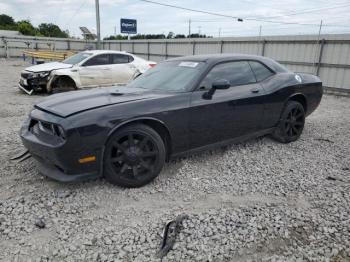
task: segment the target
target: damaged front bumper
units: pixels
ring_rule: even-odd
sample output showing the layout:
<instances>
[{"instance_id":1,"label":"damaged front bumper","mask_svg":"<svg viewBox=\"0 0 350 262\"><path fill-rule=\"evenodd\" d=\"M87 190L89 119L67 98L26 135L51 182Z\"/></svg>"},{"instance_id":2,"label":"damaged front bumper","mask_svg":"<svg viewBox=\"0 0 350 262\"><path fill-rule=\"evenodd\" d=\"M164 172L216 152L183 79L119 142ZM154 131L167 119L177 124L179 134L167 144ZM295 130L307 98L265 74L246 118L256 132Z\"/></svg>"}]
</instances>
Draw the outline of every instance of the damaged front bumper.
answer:
<instances>
[{"instance_id":1,"label":"damaged front bumper","mask_svg":"<svg viewBox=\"0 0 350 262\"><path fill-rule=\"evenodd\" d=\"M42 112L36 109L31 112L31 117L25 121L20 130L20 135L23 145L28 151L30 155L35 161L38 171L43 175L58 181L65 182L81 181L96 178L101 176L102 153L101 149L89 150L80 142L80 133L74 130L65 131L59 128L59 122L59 118ZM80 159L94 154L95 158L94 161L83 163L79 162ZM19 155L12 158L15 159L23 157ZM43 120L39 120L37 116L41 116ZM66 137L66 131L68 135Z\"/></svg>"},{"instance_id":2,"label":"damaged front bumper","mask_svg":"<svg viewBox=\"0 0 350 262\"><path fill-rule=\"evenodd\" d=\"M18 85L19 90L20 89L29 95L31 95L34 91L35 90L31 87L22 85L20 82Z\"/></svg>"},{"instance_id":3,"label":"damaged front bumper","mask_svg":"<svg viewBox=\"0 0 350 262\"><path fill-rule=\"evenodd\" d=\"M47 72L35 73L23 71L21 74L21 77L18 86L19 89L30 95L34 92L42 92L47 90L47 85L49 81L49 78L50 72Z\"/></svg>"}]
</instances>

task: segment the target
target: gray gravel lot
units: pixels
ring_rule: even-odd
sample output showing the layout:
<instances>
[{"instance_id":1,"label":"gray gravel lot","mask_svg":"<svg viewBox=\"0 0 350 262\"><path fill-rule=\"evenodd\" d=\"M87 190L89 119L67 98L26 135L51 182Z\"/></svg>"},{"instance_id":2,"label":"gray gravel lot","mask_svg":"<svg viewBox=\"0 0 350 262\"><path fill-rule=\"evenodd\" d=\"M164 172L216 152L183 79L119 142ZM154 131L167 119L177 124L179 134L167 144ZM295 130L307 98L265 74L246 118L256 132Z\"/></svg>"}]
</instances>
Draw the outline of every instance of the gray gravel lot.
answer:
<instances>
[{"instance_id":1,"label":"gray gravel lot","mask_svg":"<svg viewBox=\"0 0 350 262\"><path fill-rule=\"evenodd\" d=\"M280 144L266 137L185 158L170 162L156 180L147 186L137 189L126 189L110 185L103 179L75 184L62 184L40 176L31 160L21 163L8 162L8 158L21 146L18 129L34 103L44 96L28 96L15 89L19 74L26 64L20 60L0 61L0 166L0 260L5 261L160 261L154 257L160 243L160 236L164 223L180 214L188 214L173 251L169 252L163 261L350 261L350 98L330 96L325 96L316 112L307 118L305 130L299 141L289 144ZM39 228L35 224L40 218L45 224L45 228Z\"/></svg>"}]
</instances>

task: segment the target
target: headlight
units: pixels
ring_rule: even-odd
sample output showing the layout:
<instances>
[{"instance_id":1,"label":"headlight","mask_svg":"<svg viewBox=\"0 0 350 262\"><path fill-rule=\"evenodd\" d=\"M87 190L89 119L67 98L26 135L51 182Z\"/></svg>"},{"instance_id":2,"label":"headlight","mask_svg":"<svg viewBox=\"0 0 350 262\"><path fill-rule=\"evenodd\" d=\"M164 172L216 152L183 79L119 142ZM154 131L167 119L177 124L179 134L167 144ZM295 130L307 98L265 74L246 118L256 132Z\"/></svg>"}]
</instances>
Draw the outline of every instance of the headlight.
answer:
<instances>
[{"instance_id":1,"label":"headlight","mask_svg":"<svg viewBox=\"0 0 350 262\"><path fill-rule=\"evenodd\" d=\"M29 128L28 129L34 133L38 133L38 129L45 133L59 137L62 139L64 139L66 138L65 131L60 125L50 123L37 120L33 119L31 119L29 124Z\"/></svg>"},{"instance_id":2,"label":"headlight","mask_svg":"<svg viewBox=\"0 0 350 262\"><path fill-rule=\"evenodd\" d=\"M67 138L66 137L64 129L60 126L58 125L56 125L54 126L56 135L57 135L63 139Z\"/></svg>"},{"instance_id":3,"label":"headlight","mask_svg":"<svg viewBox=\"0 0 350 262\"><path fill-rule=\"evenodd\" d=\"M40 78L44 78L48 76L50 73L49 71L45 72L42 72L38 73L38 75Z\"/></svg>"},{"instance_id":4,"label":"headlight","mask_svg":"<svg viewBox=\"0 0 350 262\"><path fill-rule=\"evenodd\" d=\"M47 77L50 73L49 71L43 71L45 72L34 73L30 74L31 75L27 78L43 78Z\"/></svg>"}]
</instances>

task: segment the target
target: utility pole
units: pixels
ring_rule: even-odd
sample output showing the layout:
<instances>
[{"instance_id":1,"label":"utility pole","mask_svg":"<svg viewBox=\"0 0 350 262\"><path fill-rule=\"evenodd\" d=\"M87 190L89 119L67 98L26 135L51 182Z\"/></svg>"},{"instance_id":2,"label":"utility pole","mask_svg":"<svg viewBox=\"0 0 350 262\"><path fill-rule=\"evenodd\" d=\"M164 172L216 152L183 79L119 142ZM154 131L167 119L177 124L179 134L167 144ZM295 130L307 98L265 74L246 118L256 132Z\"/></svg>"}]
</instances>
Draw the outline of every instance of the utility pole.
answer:
<instances>
[{"instance_id":1,"label":"utility pole","mask_svg":"<svg viewBox=\"0 0 350 262\"><path fill-rule=\"evenodd\" d=\"M97 49L100 49L100 44L101 40L100 33L100 19L99 4L99 0L95 0L96 17L96 22L97 44Z\"/></svg>"},{"instance_id":2,"label":"utility pole","mask_svg":"<svg viewBox=\"0 0 350 262\"><path fill-rule=\"evenodd\" d=\"M188 27L189 30L188 35L190 38L191 32L191 19L189 19L188 23L189 29Z\"/></svg>"},{"instance_id":3,"label":"utility pole","mask_svg":"<svg viewBox=\"0 0 350 262\"><path fill-rule=\"evenodd\" d=\"M317 57L320 52L319 49L320 51L322 47L320 42L320 38L323 22L321 19L320 24L318 34L316 45L320 46L319 47L318 49L316 46L315 51L314 62L315 68L315 72L316 76L318 73L318 69L319 71L317 63Z\"/></svg>"},{"instance_id":4,"label":"utility pole","mask_svg":"<svg viewBox=\"0 0 350 262\"><path fill-rule=\"evenodd\" d=\"M219 28L218 38L219 37L220 39L221 35L221 28Z\"/></svg>"},{"instance_id":5,"label":"utility pole","mask_svg":"<svg viewBox=\"0 0 350 262\"><path fill-rule=\"evenodd\" d=\"M260 25L259 28L259 40L261 38L262 30L262 25Z\"/></svg>"},{"instance_id":6,"label":"utility pole","mask_svg":"<svg viewBox=\"0 0 350 262\"><path fill-rule=\"evenodd\" d=\"M115 39L117 35L116 30L116 26L114 26L114 33Z\"/></svg>"},{"instance_id":7,"label":"utility pole","mask_svg":"<svg viewBox=\"0 0 350 262\"><path fill-rule=\"evenodd\" d=\"M319 28L318 37L318 41L319 41L321 33L322 25L323 25L323 21L321 20Z\"/></svg>"},{"instance_id":8,"label":"utility pole","mask_svg":"<svg viewBox=\"0 0 350 262\"><path fill-rule=\"evenodd\" d=\"M198 33L200 36L201 32L201 26L198 26Z\"/></svg>"}]
</instances>

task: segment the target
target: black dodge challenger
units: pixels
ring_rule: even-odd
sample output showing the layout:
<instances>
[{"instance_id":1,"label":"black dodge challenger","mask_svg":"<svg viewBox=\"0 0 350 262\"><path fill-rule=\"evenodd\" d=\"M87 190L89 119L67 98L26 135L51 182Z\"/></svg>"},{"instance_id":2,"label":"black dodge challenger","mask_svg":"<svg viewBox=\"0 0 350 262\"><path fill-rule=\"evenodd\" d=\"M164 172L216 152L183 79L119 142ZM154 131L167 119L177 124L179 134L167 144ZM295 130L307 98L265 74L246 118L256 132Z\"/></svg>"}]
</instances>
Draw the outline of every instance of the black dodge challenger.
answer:
<instances>
[{"instance_id":1,"label":"black dodge challenger","mask_svg":"<svg viewBox=\"0 0 350 262\"><path fill-rule=\"evenodd\" d=\"M166 160L188 153L268 134L282 143L287 143L297 140L302 133L306 116L312 113L319 105L323 92L321 79L309 74L295 74L271 59L258 56L228 54L180 57L162 62L126 86L70 92L54 95L35 105L20 131L23 144L37 161L40 173L60 181L73 181L103 176L112 183L127 187L137 187L147 184L159 174Z\"/></svg>"}]
</instances>

